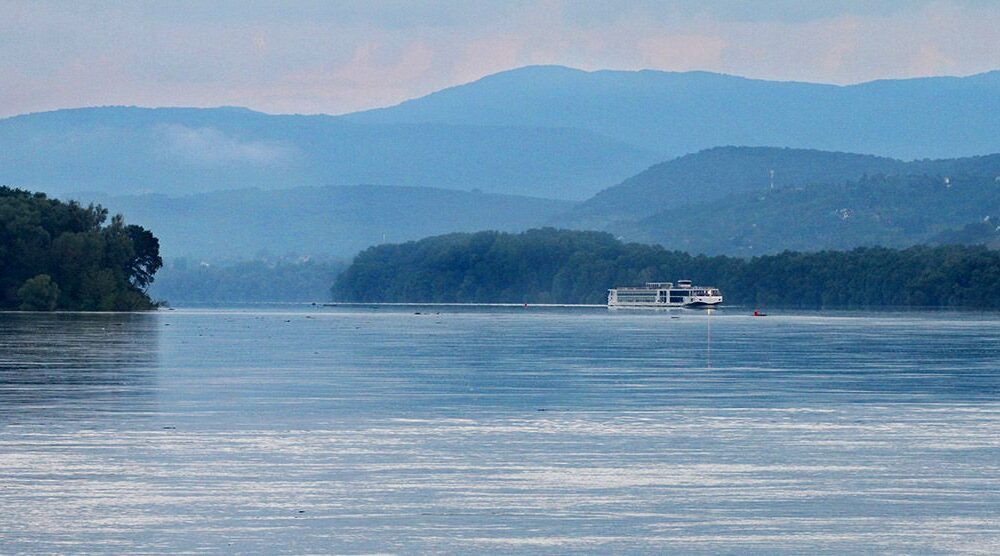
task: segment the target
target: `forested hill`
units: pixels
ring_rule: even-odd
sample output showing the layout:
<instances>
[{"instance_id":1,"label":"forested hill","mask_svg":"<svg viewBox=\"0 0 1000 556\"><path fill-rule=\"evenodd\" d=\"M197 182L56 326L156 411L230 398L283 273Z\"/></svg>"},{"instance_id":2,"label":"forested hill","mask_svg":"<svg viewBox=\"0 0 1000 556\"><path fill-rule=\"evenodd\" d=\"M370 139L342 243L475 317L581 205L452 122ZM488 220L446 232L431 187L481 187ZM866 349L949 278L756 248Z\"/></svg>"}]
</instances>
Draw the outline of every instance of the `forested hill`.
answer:
<instances>
[{"instance_id":1,"label":"forested hill","mask_svg":"<svg viewBox=\"0 0 1000 556\"><path fill-rule=\"evenodd\" d=\"M798 187L734 194L720 201L664 210L640 221L616 226L614 231L628 240L661 244L671 248L697 253L749 256L791 250L848 249L861 246L903 247L922 243L958 241L964 236L948 232L962 229L969 224L996 220L1000 213L1000 182L993 176L923 176L875 176L841 184L818 187Z\"/></svg>"},{"instance_id":2,"label":"forested hill","mask_svg":"<svg viewBox=\"0 0 1000 556\"><path fill-rule=\"evenodd\" d=\"M845 252L785 253L748 259L695 256L657 246L620 242L608 233L558 230L549 228L514 234L491 232L437 236L414 242L376 246L363 251L337 280L332 291L335 300L362 302L451 302L604 303L608 287L686 278L722 288L727 304L798 307L956 306L1000 308L1000 253L981 247L952 246L912 247L907 249L861 248Z\"/></svg>"},{"instance_id":3,"label":"forested hill","mask_svg":"<svg viewBox=\"0 0 1000 556\"><path fill-rule=\"evenodd\" d=\"M896 159L860 154L774 147L716 147L660 163L614 186L604 190L556 219L555 223L582 229L591 228L602 229L619 222L637 221L668 208L676 208L721 199L734 193L767 190L772 186L779 188L809 184L823 184L838 183L859 178L867 174L899 174L908 164Z\"/></svg>"},{"instance_id":4,"label":"forested hill","mask_svg":"<svg viewBox=\"0 0 1000 556\"><path fill-rule=\"evenodd\" d=\"M43 310L137 310L154 308L145 291L162 264L157 237L141 226L127 225L119 215L106 224L108 211L99 206L83 206L47 198L44 194L0 187L0 309Z\"/></svg>"},{"instance_id":5,"label":"forested hill","mask_svg":"<svg viewBox=\"0 0 1000 556\"><path fill-rule=\"evenodd\" d=\"M957 178L975 176L993 179L1000 175L1000 154L953 159L904 161L862 154L773 147L719 147L684 156L655 165L615 186L608 188L552 221L556 225L584 229L618 229L623 223L639 221L665 211L703 204L724 208L732 208L743 203L740 194L766 192L772 188L781 189L843 184L857 181L866 176L929 176Z\"/></svg>"}]
</instances>

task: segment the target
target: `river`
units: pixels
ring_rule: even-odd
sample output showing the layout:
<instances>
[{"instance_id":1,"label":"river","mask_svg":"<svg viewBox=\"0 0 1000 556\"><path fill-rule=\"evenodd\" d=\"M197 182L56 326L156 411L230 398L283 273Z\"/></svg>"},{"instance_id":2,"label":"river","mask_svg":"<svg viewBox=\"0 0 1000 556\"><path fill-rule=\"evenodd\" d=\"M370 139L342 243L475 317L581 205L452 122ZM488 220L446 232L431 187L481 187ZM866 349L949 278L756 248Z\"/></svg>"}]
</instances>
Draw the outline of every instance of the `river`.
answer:
<instances>
[{"instance_id":1,"label":"river","mask_svg":"<svg viewBox=\"0 0 1000 556\"><path fill-rule=\"evenodd\" d=\"M145 553L196 551L318 553L399 552L656 553L999 553L1000 540L1000 314L971 312L786 313L754 318L742 310L643 312L559 308L335 307L302 305L261 308L163 310L146 314L0 314L0 552Z\"/></svg>"}]
</instances>

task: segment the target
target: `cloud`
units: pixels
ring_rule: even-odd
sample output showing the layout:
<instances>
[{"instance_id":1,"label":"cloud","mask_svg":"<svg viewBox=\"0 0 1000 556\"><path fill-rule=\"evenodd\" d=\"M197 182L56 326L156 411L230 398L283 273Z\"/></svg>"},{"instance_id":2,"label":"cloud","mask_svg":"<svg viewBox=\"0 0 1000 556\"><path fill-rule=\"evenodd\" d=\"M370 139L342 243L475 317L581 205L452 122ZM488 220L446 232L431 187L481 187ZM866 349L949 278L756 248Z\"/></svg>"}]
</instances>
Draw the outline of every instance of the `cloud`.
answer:
<instances>
[{"instance_id":1,"label":"cloud","mask_svg":"<svg viewBox=\"0 0 1000 556\"><path fill-rule=\"evenodd\" d=\"M207 165L221 165L233 163L267 166L283 164L292 160L296 152L294 148L273 142L253 141L242 141L226 134L216 128L204 127L193 128L178 124L159 124L153 128L154 135L164 154L171 157L176 157L192 163Z\"/></svg>"},{"instance_id":2,"label":"cloud","mask_svg":"<svg viewBox=\"0 0 1000 556\"><path fill-rule=\"evenodd\" d=\"M208 2L182 1L166 3L137 0L126 3L41 1L6 2L0 18L0 116L63 107L117 104L155 106L242 106L277 113L340 113L391 104L500 71L530 64L559 64L588 69L708 70L760 78L848 84L875 79L945 74L969 74L996 69L1000 62L1000 3L969 0L915 0L802 2L798 0L713 0L704 2L636 0L603 3L580 0L515 0L471 2L464 0L341 2L305 1L287 4L257 0Z\"/></svg>"},{"instance_id":3,"label":"cloud","mask_svg":"<svg viewBox=\"0 0 1000 556\"><path fill-rule=\"evenodd\" d=\"M719 36L711 36L680 34L672 35L652 36L637 40L636 47L645 67L669 67L675 70L696 70L720 65L727 46L726 40Z\"/></svg>"}]
</instances>

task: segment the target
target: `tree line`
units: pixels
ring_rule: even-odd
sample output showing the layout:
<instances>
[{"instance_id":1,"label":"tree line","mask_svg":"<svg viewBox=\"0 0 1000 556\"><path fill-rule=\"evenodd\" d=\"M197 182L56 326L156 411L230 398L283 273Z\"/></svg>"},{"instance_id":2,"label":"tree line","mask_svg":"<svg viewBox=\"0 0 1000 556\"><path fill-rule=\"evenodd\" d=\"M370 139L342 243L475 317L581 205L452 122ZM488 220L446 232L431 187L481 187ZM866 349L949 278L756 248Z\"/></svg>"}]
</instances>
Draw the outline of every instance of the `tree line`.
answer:
<instances>
[{"instance_id":1,"label":"tree line","mask_svg":"<svg viewBox=\"0 0 1000 556\"><path fill-rule=\"evenodd\" d=\"M157 238L149 231L139 226L126 224L120 214L108 220L108 211L99 205L82 206L77 203L50 199L44 194L0 186L0 309L41 310L74 310L97 311L150 309L156 306L145 292L162 263Z\"/></svg>"},{"instance_id":2,"label":"tree line","mask_svg":"<svg viewBox=\"0 0 1000 556\"><path fill-rule=\"evenodd\" d=\"M447 234L407 243L375 246L360 253L347 270L338 277L331 291L335 300L361 302L489 302L530 303L605 303L608 288L654 281L673 281L686 278L722 289L727 304L800 308L913 306L1000 308L1000 253L981 246L919 246L902 249L863 247L848 251L790 252L747 258L693 255L653 245L621 242L609 233L543 228L517 234L493 232Z\"/></svg>"}]
</instances>

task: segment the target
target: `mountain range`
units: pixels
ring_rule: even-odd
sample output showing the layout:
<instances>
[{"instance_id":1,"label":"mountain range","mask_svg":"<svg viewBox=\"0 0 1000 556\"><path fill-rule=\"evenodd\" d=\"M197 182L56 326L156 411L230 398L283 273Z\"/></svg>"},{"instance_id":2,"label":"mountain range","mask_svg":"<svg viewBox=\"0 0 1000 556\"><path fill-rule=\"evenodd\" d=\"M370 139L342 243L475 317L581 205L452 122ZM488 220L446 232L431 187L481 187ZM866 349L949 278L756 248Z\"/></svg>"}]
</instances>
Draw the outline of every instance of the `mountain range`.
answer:
<instances>
[{"instance_id":1,"label":"mountain range","mask_svg":"<svg viewBox=\"0 0 1000 556\"><path fill-rule=\"evenodd\" d=\"M237 107L212 109L111 107L62 110L0 119L0 183L101 204L157 232L166 256L237 260L261 253L349 257L369 245L449 232L488 229L516 231L542 225L610 231L628 240L658 242L702 253L756 254L785 248L822 249L887 242L893 245L990 235L980 220L1000 212L989 185L1000 172L1000 155L969 156L1000 151L1000 71L965 77L879 81L849 86L764 81L702 72L586 72L563 67L537 66L504 72L391 107L340 116L269 115ZM896 226L915 210L928 211L919 227ZM962 183L940 195L930 184ZM866 218L875 218L877 225L848 230Z\"/></svg>"},{"instance_id":2,"label":"mountain range","mask_svg":"<svg viewBox=\"0 0 1000 556\"><path fill-rule=\"evenodd\" d=\"M111 107L59 110L0 119L0 183L62 194L73 192L188 194L226 189L372 184L435 187L581 201L655 163L720 145L777 146L866 153L904 159L959 157L1000 151L1000 70L967 77L942 77L878 81L848 86L759 80L704 72L619 71L588 72L559 66L531 66L497 74L386 108L339 116L270 115L239 108L215 109Z\"/></svg>"},{"instance_id":3,"label":"mountain range","mask_svg":"<svg viewBox=\"0 0 1000 556\"><path fill-rule=\"evenodd\" d=\"M430 188L370 185L231 190L176 196L153 194L114 196L92 194L75 196L79 201L100 203L157 232L166 257L187 257L207 261L238 260L261 256L319 256L346 259L372 244L413 240L442 233L481 230L520 231L539 226L608 231L625 240L661 244L693 253L747 255L793 250L841 249L867 245L905 246L922 242L977 243L994 241L990 218L1000 217L1000 154L954 159L905 161L868 155L785 148L717 147L658 164L580 203L558 200Z\"/></svg>"},{"instance_id":4,"label":"mountain range","mask_svg":"<svg viewBox=\"0 0 1000 556\"><path fill-rule=\"evenodd\" d=\"M939 77L875 81L848 86L760 80L705 72L609 71L588 72L559 66L535 66L503 72L390 107L345 116L349 121L371 123L432 123L462 125L507 125L583 129L660 153L662 160L720 145L779 146L868 153L904 159L960 157L1000 151L1000 70L966 77Z\"/></svg>"},{"instance_id":5,"label":"mountain range","mask_svg":"<svg viewBox=\"0 0 1000 556\"><path fill-rule=\"evenodd\" d=\"M0 120L0 183L64 194L84 191L110 194L151 193L178 195L241 188L280 189L308 186L371 184L444 188L580 200L661 159L655 152L581 129L437 124L364 124L329 116L270 115L239 108L218 109L103 107L32 114Z\"/></svg>"}]
</instances>

